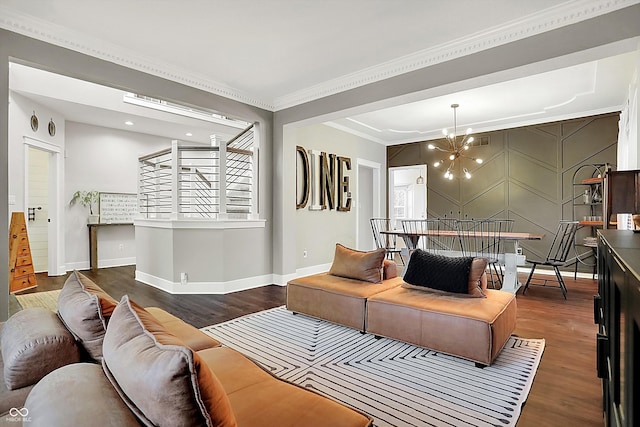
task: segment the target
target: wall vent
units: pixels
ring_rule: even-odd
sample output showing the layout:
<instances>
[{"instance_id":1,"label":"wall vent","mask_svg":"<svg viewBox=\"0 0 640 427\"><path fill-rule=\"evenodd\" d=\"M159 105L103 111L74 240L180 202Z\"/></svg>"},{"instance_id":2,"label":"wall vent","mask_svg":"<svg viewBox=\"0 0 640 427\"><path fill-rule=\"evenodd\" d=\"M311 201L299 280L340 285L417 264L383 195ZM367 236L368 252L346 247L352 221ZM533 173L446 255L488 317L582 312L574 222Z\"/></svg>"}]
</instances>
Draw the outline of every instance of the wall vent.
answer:
<instances>
[{"instance_id":1,"label":"wall vent","mask_svg":"<svg viewBox=\"0 0 640 427\"><path fill-rule=\"evenodd\" d=\"M487 134L487 136L479 136L475 138L474 137L474 141L469 145L472 147L484 146L488 146L490 143L490 138Z\"/></svg>"}]
</instances>

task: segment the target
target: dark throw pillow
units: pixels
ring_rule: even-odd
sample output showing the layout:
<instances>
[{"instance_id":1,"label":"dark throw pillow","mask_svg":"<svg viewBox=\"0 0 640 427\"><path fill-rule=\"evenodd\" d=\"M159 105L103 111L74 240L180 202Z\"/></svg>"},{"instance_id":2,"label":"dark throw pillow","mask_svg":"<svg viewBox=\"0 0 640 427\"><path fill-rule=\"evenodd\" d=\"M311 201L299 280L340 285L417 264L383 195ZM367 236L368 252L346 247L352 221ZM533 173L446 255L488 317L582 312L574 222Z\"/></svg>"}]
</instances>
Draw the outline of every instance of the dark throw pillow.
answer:
<instances>
[{"instance_id":1,"label":"dark throw pillow","mask_svg":"<svg viewBox=\"0 0 640 427\"><path fill-rule=\"evenodd\" d=\"M448 257L429 253L420 249L416 249L412 254L404 277L404 281L411 285L424 287L437 290L463 294L468 294L469 286L469 278L473 257Z\"/></svg>"},{"instance_id":2,"label":"dark throw pillow","mask_svg":"<svg viewBox=\"0 0 640 427\"><path fill-rule=\"evenodd\" d=\"M366 252L354 250L337 243L333 262L329 274L342 277L374 283L381 283L383 279L383 265L386 253L385 249L379 249L372 251Z\"/></svg>"}]
</instances>

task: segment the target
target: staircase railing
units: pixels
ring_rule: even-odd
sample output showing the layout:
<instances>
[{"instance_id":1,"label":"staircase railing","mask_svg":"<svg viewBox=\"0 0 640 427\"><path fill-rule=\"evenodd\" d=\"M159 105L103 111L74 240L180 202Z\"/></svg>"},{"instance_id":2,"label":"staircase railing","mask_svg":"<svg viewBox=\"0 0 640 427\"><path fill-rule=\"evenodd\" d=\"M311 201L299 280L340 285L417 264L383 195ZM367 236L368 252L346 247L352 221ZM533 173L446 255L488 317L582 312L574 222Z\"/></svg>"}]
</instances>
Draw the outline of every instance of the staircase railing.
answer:
<instances>
[{"instance_id":1,"label":"staircase railing","mask_svg":"<svg viewBox=\"0 0 640 427\"><path fill-rule=\"evenodd\" d=\"M143 218L171 219L192 218L212 219L241 218L252 219L257 217L257 182L255 178L257 169L257 145L255 139L255 130L253 124L228 142L210 146L185 146L173 140L171 149L159 151L139 158L139 198L140 212Z\"/></svg>"}]
</instances>

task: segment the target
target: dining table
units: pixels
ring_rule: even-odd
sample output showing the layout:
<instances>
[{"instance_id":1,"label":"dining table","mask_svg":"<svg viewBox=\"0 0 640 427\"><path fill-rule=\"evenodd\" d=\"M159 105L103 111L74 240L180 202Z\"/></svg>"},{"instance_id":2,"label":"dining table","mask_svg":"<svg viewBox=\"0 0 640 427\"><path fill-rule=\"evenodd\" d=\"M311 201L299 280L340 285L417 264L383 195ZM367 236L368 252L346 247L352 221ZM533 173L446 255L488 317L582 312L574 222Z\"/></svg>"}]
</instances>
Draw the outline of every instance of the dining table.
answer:
<instances>
[{"instance_id":1,"label":"dining table","mask_svg":"<svg viewBox=\"0 0 640 427\"><path fill-rule=\"evenodd\" d=\"M505 252L498 255L498 261L504 268L504 273L501 290L515 294L522 285L517 276L517 267L526 265L526 258L519 245L519 241L532 240L543 240L544 234L524 232L502 232L497 236L499 240L513 242L513 251ZM455 238L459 237L459 232L455 230L425 230L413 232L409 232L399 229L381 231L382 234L406 238L413 242L415 247L418 241L422 237L450 237ZM437 253L446 256L463 256L462 250L437 250ZM488 237L486 233L478 232L465 232L465 237L478 238L484 238Z\"/></svg>"}]
</instances>

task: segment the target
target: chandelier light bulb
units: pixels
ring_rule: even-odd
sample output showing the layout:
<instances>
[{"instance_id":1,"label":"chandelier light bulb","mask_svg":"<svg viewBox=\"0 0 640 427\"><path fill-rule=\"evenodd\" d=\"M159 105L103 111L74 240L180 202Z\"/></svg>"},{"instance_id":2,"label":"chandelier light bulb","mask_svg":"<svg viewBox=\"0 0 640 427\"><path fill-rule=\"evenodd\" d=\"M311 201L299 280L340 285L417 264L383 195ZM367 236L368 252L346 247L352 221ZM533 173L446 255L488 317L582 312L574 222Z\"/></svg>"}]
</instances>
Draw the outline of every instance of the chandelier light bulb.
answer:
<instances>
[{"instance_id":1,"label":"chandelier light bulb","mask_svg":"<svg viewBox=\"0 0 640 427\"><path fill-rule=\"evenodd\" d=\"M454 133L450 133L448 136L449 138L453 140L454 138L455 140L455 135Z\"/></svg>"},{"instance_id":2,"label":"chandelier light bulb","mask_svg":"<svg viewBox=\"0 0 640 427\"><path fill-rule=\"evenodd\" d=\"M474 140L474 137L470 137L467 142L467 144L471 144Z\"/></svg>"},{"instance_id":3,"label":"chandelier light bulb","mask_svg":"<svg viewBox=\"0 0 640 427\"><path fill-rule=\"evenodd\" d=\"M480 158L478 158L474 160L479 164L482 164L483 162L484 161Z\"/></svg>"},{"instance_id":4,"label":"chandelier light bulb","mask_svg":"<svg viewBox=\"0 0 640 427\"><path fill-rule=\"evenodd\" d=\"M449 157L450 160L454 160L455 159L455 155L453 154L452 153Z\"/></svg>"},{"instance_id":5,"label":"chandelier light bulb","mask_svg":"<svg viewBox=\"0 0 640 427\"><path fill-rule=\"evenodd\" d=\"M431 150L434 150L435 149L435 145L431 143L429 144L428 144L427 148Z\"/></svg>"},{"instance_id":6,"label":"chandelier light bulb","mask_svg":"<svg viewBox=\"0 0 640 427\"><path fill-rule=\"evenodd\" d=\"M450 173L448 178L449 180L453 180L453 174Z\"/></svg>"},{"instance_id":7,"label":"chandelier light bulb","mask_svg":"<svg viewBox=\"0 0 640 427\"><path fill-rule=\"evenodd\" d=\"M445 127L444 129L443 127L442 132L444 136L448 136L448 131Z\"/></svg>"},{"instance_id":8,"label":"chandelier light bulb","mask_svg":"<svg viewBox=\"0 0 640 427\"><path fill-rule=\"evenodd\" d=\"M466 135L468 135L472 133L472 128L467 128L466 133Z\"/></svg>"},{"instance_id":9,"label":"chandelier light bulb","mask_svg":"<svg viewBox=\"0 0 640 427\"><path fill-rule=\"evenodd\" d=\"M450 174L449 170L447 170L444 175L445 178L449 178Z\"/></svg>"},{"instance_id":10,"label":"chandelier light bulb","mask_svg":"<svg viewBox=\"0 0 640 427\"><path fill-rule=\"evenodd\" d=\"M469 146L467 142L467 145L464 146L464 150L469 150Z\"/></svg>"},{"instance_id":11,"label":"chandelier light bulb","mask_svg":"<svg viewBox=\"0 0 640 427\"><path fill-rule=\"evenodd\" d=\"M432 165L435 167L439 167L441 163L440 161L436 162Z\"/></svg>"},{"instance_id":12,"label":"chandelier light bulb","mask_svg":"<svg viewBox=\"0 0 640 427\"><path fill-rule=\"evenodd\" d=\"M469 179L471 178L471 175L467 168L463 168L465 169L463 170L466 178Z\"/></svg>"}]
</instances>

